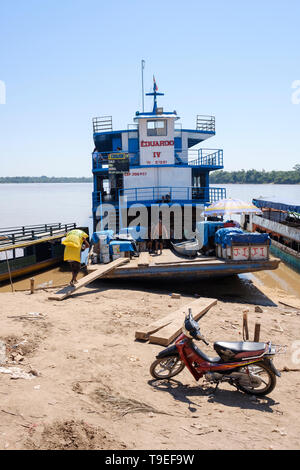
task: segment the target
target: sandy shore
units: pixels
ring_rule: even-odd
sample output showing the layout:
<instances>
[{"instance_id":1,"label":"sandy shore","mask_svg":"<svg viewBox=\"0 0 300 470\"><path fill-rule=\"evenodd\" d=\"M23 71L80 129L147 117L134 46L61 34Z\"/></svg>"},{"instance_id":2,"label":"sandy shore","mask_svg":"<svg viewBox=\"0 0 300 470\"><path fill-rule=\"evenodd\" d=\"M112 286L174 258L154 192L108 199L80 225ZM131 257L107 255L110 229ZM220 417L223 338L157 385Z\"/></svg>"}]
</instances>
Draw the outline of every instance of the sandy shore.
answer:
<instances>
[{"instance_id":1,"label":"sandy shore","mask_svg":"<svg viewBox=\"0 0 300 470\"><path fill-rule=\"evenodd\" d=\"M48 300L50 290L37 292L31 296L28 292L0 293L0 341L6 345L7 363L2 365L0 376L0 449L229 449L300 449L300 365L292 361L293 343L300 340L299 333L300 311L277 303L283 294L279 292L262 292L249 282L244 287L238 280L220 281L198 285L132 285L98 282L62 302ZM251 338L255 322L261 322L261 340L289 346L285 355L277 355L275 363L278 369L283 371L275 389L268 397L257 399L246 395L225 384L221 384L218 390L201 380L197 384L186 369L171 381L153 381L149 373L149 366L162 347L134 340L135 330L194 300L195 294L218 299L217 305L212 308L201 321L202 332L211 344L202 348L207 353L214 356L213 341L241 340L243 310L247 311ZM22 372L22 378L16 378L2 370L13 369L16 377ZM170 298L171 292L181 292L181 299ZM255 312L255 305L261 305L262 312Z\"/></svg>"}]
</instances>

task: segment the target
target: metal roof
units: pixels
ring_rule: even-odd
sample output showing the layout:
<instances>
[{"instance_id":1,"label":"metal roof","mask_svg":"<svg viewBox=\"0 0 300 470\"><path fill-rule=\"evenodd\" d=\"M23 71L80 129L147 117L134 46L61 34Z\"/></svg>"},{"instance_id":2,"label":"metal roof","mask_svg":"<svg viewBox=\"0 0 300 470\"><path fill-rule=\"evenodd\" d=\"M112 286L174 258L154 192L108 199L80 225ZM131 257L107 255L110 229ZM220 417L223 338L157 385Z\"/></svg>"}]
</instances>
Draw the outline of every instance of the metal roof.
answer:
<instances>
[{"instance_id":1,"label":"metal roof","mask_svg":"<svg viewBox=\"0 0 300 470\"><path fill-rule=\"evenodd\" d=\"M300 213L300 200L292 200L284 199L273 197L269 199L261 197L263 198L253 199L253 204L260 208L267 208L284 211L291 212L295 212Z\"/></svg>"}]
</instances>

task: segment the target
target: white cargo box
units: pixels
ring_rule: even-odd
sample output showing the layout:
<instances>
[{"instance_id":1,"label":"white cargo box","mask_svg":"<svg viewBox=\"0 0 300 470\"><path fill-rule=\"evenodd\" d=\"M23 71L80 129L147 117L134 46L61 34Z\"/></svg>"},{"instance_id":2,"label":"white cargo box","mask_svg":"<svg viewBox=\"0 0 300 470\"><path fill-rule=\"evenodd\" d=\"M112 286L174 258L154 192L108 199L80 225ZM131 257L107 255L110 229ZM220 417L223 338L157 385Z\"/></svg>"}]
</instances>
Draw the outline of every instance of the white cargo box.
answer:
<instances>
[{"instance_id":1,"label":"white cargo box","mask_svg":"<svg viewBox=\"0 0 300 470\"><path fill-rule=\"evenodd\" d=\"M107 245L101 245L100 248L100 254L109 254L109 245L105 244Z\"/></svg>"},{"instance_id":2,"label":"white cargo box","mask_svg":"<svg viewBox=\"0 0 300 470\"><path fill-rule=\"evenodd\" d=\"M120 258L125 257L125 252L120 252L116 254L114 254L112 255L112 259L113 261Z\"/></svg>"},{"instance_id":3,"label":"white cargo box","mask_svg":"<svg viewBox=\"0 0 300 470\"><path fill-rule=\"evenodd\" d=\"M216 245L216 251L217 257L230 260L236 261L259 260L267 260L269 257L269 245L237 245L233 244L232 246L226 246L225 248L220 245Z\"/></svg>"},{"instance_id":4,"label":"white cargo box","mask_svg":"<svg viewBox=\"0 0 300 470\"><path fill-rule=\"evenodd\" d=\"M110 255L108 254L100 254L100 263L102 263L106 264L110 262Z\"/></svg>"}]
</instances>

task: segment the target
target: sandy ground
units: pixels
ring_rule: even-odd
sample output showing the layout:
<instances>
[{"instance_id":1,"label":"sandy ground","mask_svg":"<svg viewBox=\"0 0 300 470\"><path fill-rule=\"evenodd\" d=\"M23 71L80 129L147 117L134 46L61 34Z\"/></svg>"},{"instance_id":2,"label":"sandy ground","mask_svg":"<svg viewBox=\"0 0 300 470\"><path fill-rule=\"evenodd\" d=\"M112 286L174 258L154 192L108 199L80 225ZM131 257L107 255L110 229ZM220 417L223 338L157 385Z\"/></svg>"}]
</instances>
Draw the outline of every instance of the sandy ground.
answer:
<instances>
[{"instance_id":1,"label":"sandy ground","mask_svg":"<svg viewBox=\"0 0 300 470\"><path fill-rule=\"evenodd\" d=\"M7 363L2 365L0 376L0 449L168 449L300 449L300 364L296 364L295 341L299 340L300 311L274 303L285 293L272 291L262 292L250 282L232 279L181 285L160 283L152 285L96 282L70 298L60 302L48 300L50 290L37 292L31 296L28 292L0 293L0 339L6 346ZM251 337L255 322L261 322L261 340L288 345L287 353L276 357L275 364L282 374L274 391L267 397L256 399L240 392L227 384L221 384L218 390L201 380L198 384L186 369L171 381L154 381L149 374L149 367L162 346L134 340L135 329L157 319L195 299L195 295L218 298L218 302L201 321L202 332L210 343L209 347L203 345L203 351L213 356L213 341L241 340L243 312L247 310ZM17 378L2 371L13 368L24 373L24 378ZM169 297L172 292L182 293L180 300ZM261 305L262 312L255 312L255 305Z\"/></svg>"}]
</instances>

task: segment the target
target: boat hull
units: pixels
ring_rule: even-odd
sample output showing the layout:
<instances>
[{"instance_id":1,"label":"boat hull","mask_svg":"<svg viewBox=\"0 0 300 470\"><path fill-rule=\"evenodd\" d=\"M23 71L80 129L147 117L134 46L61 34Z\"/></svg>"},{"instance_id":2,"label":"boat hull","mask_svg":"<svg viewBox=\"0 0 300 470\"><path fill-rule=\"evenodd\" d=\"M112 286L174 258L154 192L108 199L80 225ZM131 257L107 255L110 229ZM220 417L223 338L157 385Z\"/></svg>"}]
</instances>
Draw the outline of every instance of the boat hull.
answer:
<instances>
[{"instance_id":1,"label":"boat hull","mask_svg":"<svg viewBox=\"0 0 300 470\"><path fill-rule=\"evenodd\" d=\"M288 247L277 242L273 240L272 241L272 242L270 250L273 255L279 258L295 270L300 273L300 254Z\"/></svg>"},{"instance_id":2,"label":"boat hull","mask_svg":"<svg viewBox=\"0 0 300 470\"><path fill-rule=\"evenodd\" d=\"M22 277L35 272L38 272L49 267L60 264L62 261L62 257L56 257L58 258L54 258L37 263L11 271L11 275L12 279L19 278L17 277ZM0 274L0 282L10 281L10 277L8 271L7 272Z\"/></svg>"}]
</instances>

